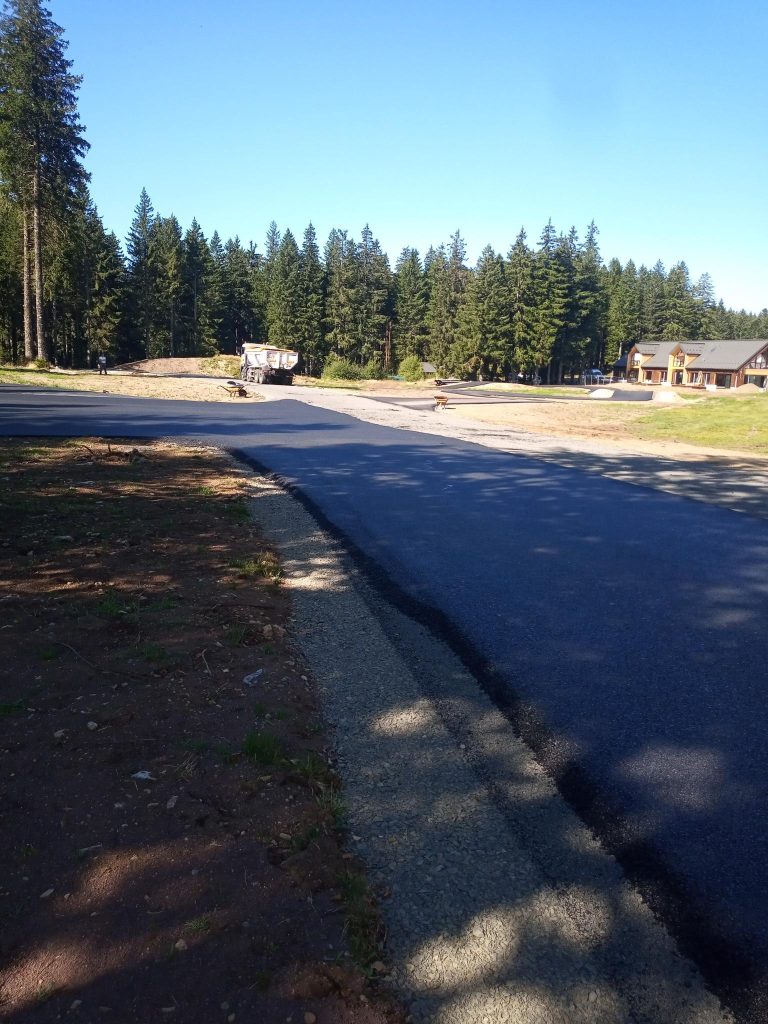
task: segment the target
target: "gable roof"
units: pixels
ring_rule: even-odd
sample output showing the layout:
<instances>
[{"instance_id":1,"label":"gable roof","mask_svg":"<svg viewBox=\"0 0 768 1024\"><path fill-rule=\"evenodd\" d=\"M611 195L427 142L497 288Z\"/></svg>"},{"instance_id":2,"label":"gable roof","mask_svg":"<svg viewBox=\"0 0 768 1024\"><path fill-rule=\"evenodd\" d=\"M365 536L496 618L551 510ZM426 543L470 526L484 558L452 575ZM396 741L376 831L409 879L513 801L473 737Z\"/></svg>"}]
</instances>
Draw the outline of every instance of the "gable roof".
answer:
<instances>
[{"instance_id":1,"label":"gable roof","mask_svg":"<svg viewBox=\"0 0 768 1024\"><path fill-rule=\"evenodd\" d=\"M739 339L729 340L704 341L701 354L689 364L689 369L735 371L751 361L755 356L768 347L768 339Z\"/></svg>"},{"instance_id":2,"label":"gable roof","mask_svg":"<svg viewBox=\"0 0 768 1024\"><path fill-rule=\"evenodd\" d=\"M654 355L661 343L659 342L638 341L634 346L635 350L642 355Z\"/></svg>"},{"instance_id":3,"label":"gable roof","mask_svg":"<svg viewBox=\"0 0 768 1024\"><path fill-rule=\"evenodd\" d=\"M679 343L680 350L687 355L700 354L703 350L707 342L701 341L684 341Z\"/></svg>"},{"instance_id":4,"label":"gable roof","mask_svg":"<svg viewBox=\"0 0 768 1024\"><path fill-rule=\"evenodd\" d=\"M664 341L659 344L655 352L642 366L642 370L651 369L658 369L665 370L668 368L669 358L673 350L678 347L679 342L669 341Z\"/></svg>"}]
</instances>

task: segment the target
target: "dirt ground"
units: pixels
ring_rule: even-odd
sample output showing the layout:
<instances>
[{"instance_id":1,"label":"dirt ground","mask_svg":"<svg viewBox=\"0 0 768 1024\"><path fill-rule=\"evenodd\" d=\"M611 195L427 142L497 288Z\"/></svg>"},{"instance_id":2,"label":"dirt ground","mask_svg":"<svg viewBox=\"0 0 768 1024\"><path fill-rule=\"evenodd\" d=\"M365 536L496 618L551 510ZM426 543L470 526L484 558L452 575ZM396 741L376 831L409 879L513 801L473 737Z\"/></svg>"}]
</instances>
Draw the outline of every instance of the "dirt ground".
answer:
<instances>
[{"instance_id":1,"label":"dirt ground","mask_svg":"<svg viewBox=\"0 0 768 1024\"><path fill-rule=\"evenodd\" d=\"M216 452L157 443L2 441L0 447L0 666L0 1020L14 1024L71 1021L147 1022L164 1020L324 1024L401 1024L404 1014L387 996L378 920L362 871L342 844L343 803L311 680L289 644L289 604L277 559L263 543L245 505L245 472Z\"/></svg>"}]
</instances>

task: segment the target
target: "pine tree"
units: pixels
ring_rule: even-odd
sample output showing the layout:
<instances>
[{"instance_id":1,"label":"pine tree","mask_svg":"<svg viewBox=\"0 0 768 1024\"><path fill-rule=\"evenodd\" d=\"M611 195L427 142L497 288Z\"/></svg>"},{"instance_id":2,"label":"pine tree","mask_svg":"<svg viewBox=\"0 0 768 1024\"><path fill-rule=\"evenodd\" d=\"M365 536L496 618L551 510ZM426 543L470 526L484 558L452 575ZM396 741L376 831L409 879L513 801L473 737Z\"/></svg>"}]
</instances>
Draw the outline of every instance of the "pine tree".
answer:
<instances>
[{"instance_id":1,"label":"pine tree","mask_svg":"<svg viewBox=\"0 0 768 1024\"><path fill-rule=\"evenodd\" d=\"M508 255L506 268L510 307L510 324L512 351L511 362L525 374L532 373L536 368L535 341L535 329L536 307L534 254L527 244L525 231L521 229Z\"/></svg>"},{"instance_id":2,"label":"pine tree","mask_svg":"<svg viewBox=\"0 0 768 1024\"><path fill-rule=\"evenodd\" d=\"M180 316L180 309L183 286L182 268L183 260L182 231L178 221L174 215L167 217L157 217L154 225L149 248L149 263L153 273L152 289L153 303L153 318L152 345L147 354L151 357L172 356L183 354L182 340L183 326Z\"/></svg>"},{"instance_id":3,"label":"pine tree","mask_svg":"<svg viewBox=\"0 0 768 1024\"><path fill-rule=\"evenodd\" d=\"M183 256L181 272L182 286L180 298L181 348L188 355L210 354L217 351L217 341L211 311L211 291L214 273L214 265L209 246L197 220L193 220L183 239Z\"/></svg>"},{"instance_id":4,"label":"pine tree","mask_svg":"<svg viewBox=\"0 0 768 1024\"><path fill-rule=\"evenodd\" d=\"M667 276L664 289L665 307L665 338L672 340L685 340L696 336L697 312L687 267L683 261L673 267Z\"/></svg>"},{"instance_id":5,"label":"pine tree","mask_svg":"<svg viewBox=\"0 0 768 1024\"><path fill-rule=\"evenodd\" d=\"M326 340L332 355L360 362L360 353L356 346L359 335L359 305L356 244L349 238L346 230L332 229L325 247L325 261L327 281L325 320L326 326Z\"/></svg>"},{"instance_id":6,"label":"pine tree","mask_svg":"<svg viewBox=\"0 0 768 1024\"><path fill-rule=\"evenodd\" d=\"M52 355L50 341L45 328L45 309L43 252L48 224L69 209L88 177L80 161L88 148L77 113L77 92L81 79L71 73L72 62L65 58L66 45L62 30L38 0L7 0L5 13L0 23L0 170L5 191L20 206L24 252L25 349L28 356L35 354L49 361ZM35 302L34 324L32 319L31 300L33 293Z\"/></svg>"},{"instance_id":7,"label":"pine tree","mask_svg":"<svg viewBox=\"0 0 768 1024\"><path fill-rule=\"evenodd\" d=\"M298 331L301 301L300 270L300 261L298 247L291 231L287 230L284 235L271 267L271 278L267 311L268 336L270 344L290 349L295 345Z\"/></svg>"},{"instance_id":8,"label":"pine tree","mask_svg":"<svg viewBox=\"0 0 768 1024\"><path fill-rule=\"evenodd\" d=\"M562 246L558 252L558 240L551 219L543 230L534 264L534 289L536 308L533 323L531 355L533 364L537 369L547 367L547 380L550 375L550 364L560 333L565 326L569 299L569 282Z\"/></svg>"},{"instance_id":9,"label":"pine tree","mask_svg":"<svg viewBox=\"0 0 768 1024\"><path fill-rule=\"evenodd\" d=\"M361 363L374 363L379 367L383 366L384 358L383 352L387 325L390 316L389 301L391 281L391 274L388 259L366 223L361 235L361 241L355 251L356 285L354 293L356 301L355 316L356 321L355 342L357 357Z\"/></svg>"},{"instance_id":10,"label":"pine tree","mask_svg":"<svg viewBox=\"0 0 768 1024\"><path fill-rule=\"evenodd\" d=\"M422 361L426 359L427 333L426 323L427 309L427 283L417 250L405 247L402 251L395 268L394 295L394 341L397 363L405 356L415 356Z\"/></svg>"},{"instance_id":11,"label":"pine tree","mask_svg":"<svg viewBox=\"0 0 768 1024\"><path fill-rule=\"evenodd\" d=\"M128 289L128 298L131 329L130 336L130 357L145 357L153 346L152 337L154 318L154 275L150 260L150 252L155 222L155 213L147 191L143 187L127 237Z\"/></svg>"},{"instance_id":12,"label":"pine tree","mask_svg":"<svg viewBox=\"0 0 768 1024\"><path fill-rule=\"evenodd\" d=\"M455 324L453 316L453 296L445 246L441 245L437 250L432 249L428 254L426 273L428 292L426 323L428 332L427 351L428 358L436 367L439 373L447 373L451 348L455 338Z\"/></svg>"},{"instance_id":13,"label":"pine tree","mask_svg":"<svg viewBox=\"0 0 768 1024\"><path fill-rule=\"evenodd\" d=\"M501 374L506 375L510 369L512 353L511 305L503 258L488 245L483 251L467 288L465 301L458 312L458 337L454 349L454 369L463 375L480 376L484 379L495 379Z\"/></svg>"},{"instance_id":14,"label":"pine tree","mask_svg":"<svg viewBox=\"0 0 768 1024\"><path fill-rule=\"evenodd\" d=\"M316 376L322 372L326 351L323 328L324 308L324 270L321 262L314 226L310 223L304 232L302 248L299 255L299 289L300 297L298 319L296 330L296 346L301 356L304 368L309 375Z\"/></svg>"}]
</instances>

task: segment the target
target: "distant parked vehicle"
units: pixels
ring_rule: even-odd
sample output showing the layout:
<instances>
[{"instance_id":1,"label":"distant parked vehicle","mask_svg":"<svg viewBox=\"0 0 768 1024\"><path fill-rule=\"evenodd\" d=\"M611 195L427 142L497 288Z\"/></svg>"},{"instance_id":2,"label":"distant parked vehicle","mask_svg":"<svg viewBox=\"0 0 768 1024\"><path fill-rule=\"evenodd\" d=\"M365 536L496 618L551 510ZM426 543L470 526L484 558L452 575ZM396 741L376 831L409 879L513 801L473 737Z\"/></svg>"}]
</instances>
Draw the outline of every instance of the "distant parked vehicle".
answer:
<instances>
[{"instance_id":1,"label":"distant parked vehicle","mask_svg":"<svg viewBox=\"0 0 768 1024\"><path fill-rule=\"evenodd\" d=\"M242 345L240 375L242 380L253 383L262 384L270 383L292 385L294 377L293 370L299 359L299 354L294 351L267 345L247 342Z\"/></svg>"},{"instance_id":2,"label":"distant parked vehicle","mask_svg":"<svg viewBox=\"0 0 768 1024\"><path fill-rule=\"evenodd\" d=\"M591 369L582 373L582 384L589 385L604 385L612 383L612 375L604 373L601 369Z\"/></svg>"}]
</instances>

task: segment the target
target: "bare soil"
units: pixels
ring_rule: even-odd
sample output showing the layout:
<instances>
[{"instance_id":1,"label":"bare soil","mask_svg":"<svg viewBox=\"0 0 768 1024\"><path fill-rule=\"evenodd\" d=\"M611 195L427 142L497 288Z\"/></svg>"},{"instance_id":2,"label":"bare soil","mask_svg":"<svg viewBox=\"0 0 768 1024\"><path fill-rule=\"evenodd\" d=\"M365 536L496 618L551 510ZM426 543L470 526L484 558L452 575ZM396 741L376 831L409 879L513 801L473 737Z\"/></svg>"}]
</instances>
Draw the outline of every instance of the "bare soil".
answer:
<instances>
[{"instance_id":1,"label":"bare soil","mask_svg":"<svg viewBox=\"0 0 768 1024\"><path fill-rule=\"evenodd\" d=\"M404 1018L376 979L384 974L378 920L362 872L340 841L341 799L312 682L288 641L289 605L275 555L265 546L244 502L245 473L217 452L156 443L19 441L0 442L0 918L0 1020L16 1024L60 1021L237 1021L336 1024L395 1024Z\"/></svg>"}]
</instances>

